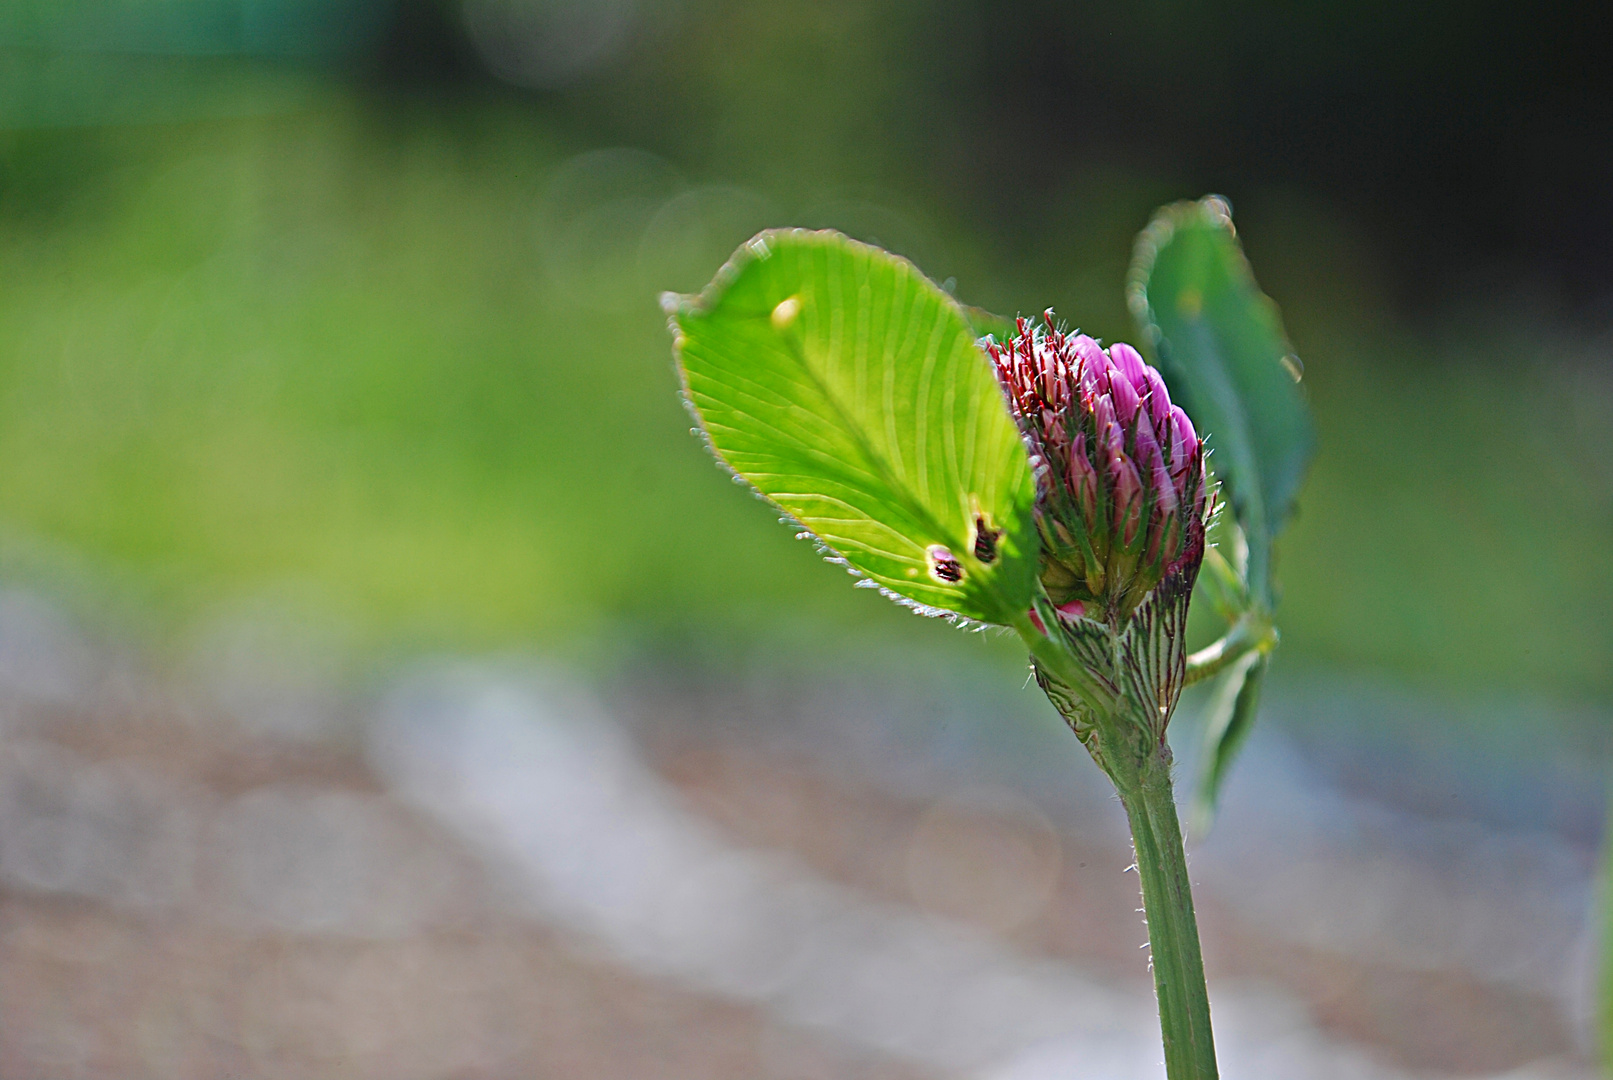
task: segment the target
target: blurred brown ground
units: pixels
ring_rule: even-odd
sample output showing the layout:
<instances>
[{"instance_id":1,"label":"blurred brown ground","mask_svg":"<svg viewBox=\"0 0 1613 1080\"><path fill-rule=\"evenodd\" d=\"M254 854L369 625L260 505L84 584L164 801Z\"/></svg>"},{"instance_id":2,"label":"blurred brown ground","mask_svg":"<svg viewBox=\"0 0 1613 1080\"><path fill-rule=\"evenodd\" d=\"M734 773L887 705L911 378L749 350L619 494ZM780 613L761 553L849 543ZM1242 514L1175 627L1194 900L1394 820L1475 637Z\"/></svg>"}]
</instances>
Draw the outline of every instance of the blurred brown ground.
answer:
<instances>
[{"instance_id":1,"label":"blurred brown ground","mask_svg":"<svg viewBox=\"0 0 1613 1080\"><path fill-rule=\"evenodd\" d=\"M777 1023L761 1011L640 974L525 915L507 885L452 836L387 795L353 744L293 742L250 733L177 692L146 682L90 705L12 701L0 750L0 1076L114 1078L316 1077L435 1078L909 1078L913 1069ZM983 927L1027 954L1063 958L1146 991L1144 934L1126 850L1055 824L1025 798L982 787L935 801L828 774L813 762L672 722L649 729L649 760L692 805L740 844L788 852L827 880ZM1272 941L1208 894L1200 901L1211 980L1255 976L1300 997L1328 1032L1411 1070L1488 1075L1575 1050L1552 1003L1452 972L1407 972ZM325 846L310 865L328 875L368 859L329 910L275 898L281 880L311 871L276 843ZM128 838L99 872L82 861L98 835Z\"/></svg>"}]
</instances>

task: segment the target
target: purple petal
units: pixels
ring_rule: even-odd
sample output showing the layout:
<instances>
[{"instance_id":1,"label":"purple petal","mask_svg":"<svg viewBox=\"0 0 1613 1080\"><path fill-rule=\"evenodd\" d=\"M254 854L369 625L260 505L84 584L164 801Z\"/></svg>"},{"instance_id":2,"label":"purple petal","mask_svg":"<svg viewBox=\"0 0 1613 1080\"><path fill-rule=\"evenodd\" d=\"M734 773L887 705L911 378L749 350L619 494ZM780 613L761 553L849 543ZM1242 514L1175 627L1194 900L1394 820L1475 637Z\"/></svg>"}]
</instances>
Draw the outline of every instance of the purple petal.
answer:
<instances>
[{"instance_id":1,"label":"purple petal","mask_svg":"<svg viewBox=\"0 0 1613 1080\"><path fill-rule=\"evenodd\" d=\"M1151 420L1146 411L1140 411L1137 416L1134 428L1136 440L1136 456L1141 460L1150 461L1150 451L1154 454L1160 454L1160 445Z\"/></svg>"},{"instance_id":2,"label":"purple petal","mask_svg":"<svg viewBox=\"0 0 1613 1080\"><path fill-rule=\"evenodd\" d=\"M1122 544L1130 544L1134 539L1141 520L1142 500L1142 483L1134 464L1121 457L1114 471L1114 525L1116 536Z\"/></svg>"},{"instance_id":3,"label":"purple petal","mask_svg":"<svg viewBox=\"0 0 1613 1080\"><path fill-rule=\"evenodd\" d=\"M1163 461L1156 456L1152 469L1152 485L1156 494L1156 505L1160 514L1165 515L1174 512L1180 503L1181 497L1174 482Z\"/></svg>"},{"instance_id":4,"label":"purple petal","mask_svg":"<svg viewBox=\"0 0 1613 1080\"><path fill-rule=\"evenodd\" d=\"M1156 431L1165 432L1170 413L1171 404L1166 386L1157 371L1150 367L1145 372L1148 385L1147 398L1148 407L1155 426Z\"/></svg>"},{"instance_id":5,"label":"purple petal","mask_svg":"<svg viewBox=\"0 0 1613 1080\"><path fill-rule=\"evenodd\" d=\"M1118 432L1117 418L1113 403L1105 393L1097 398L1092 404L1092 411L1095 428L1098 434L1101 445L1108 445L1109 439L1107 429L1113 425Z\"/></svg>"},{"instance_id":6,"label":"purple petal","mask_svg":"<svg viewBox=\"0 0 1613 1080\"><path fill-rule=\"evenodd\" d=\"M1113 470L1116 462L1124 460L1124 451L1125 439L1123 429L1115 422L1111 420L1101 426L1098 430L1098 447L1102 451Z\"/></svg>"},{"instance_id":7,"label":"purple petal","mask_svg":"<svg viewBox=\"0 0 1613 1080\"><path fill-rule=\"evenodd\" d=\"M1099 344L1088 335L1081 334L1068 339L1068 348L1085 363L1093 364L1100 371L1107 366L1107 357Z\"/></svg>"},{"instance_id":8,"label":"purple petal","mask_svg":"<svg viewBox=\"0 0 1613 1080\"><path fill-rule=\"evenodd\" d=\"M1143 491L1141 478L1134 464L1123 455L1111 459L1110 464L1115 486L1114 490L1117 507L1122 509L1140 501Z\"/></svg>"},{"instance_id":9,"label":"purple petal","mask_svg":"<svg viewBox=\"0 0 1613 1080\"><path fill-rule=\"evenodd\" d=\"M1119 368L1139 393L1146 391L1146 374L1149 369L1138 352L1130 345L1117 341L1109 347L1108 354L1115 367Z\"/></svg>"},{"instance_id":10,"label":"purple petal","mask_svg":"<svg viewBox=\"0 0 1613 1080\"><path fill-rule=\"evenodd\" d=\"M1122 424L1129 426L1137 415L1140 405L1140 399L1136 390L1124 373L1114 368L1110 368L1110 396L1113 400L1116 414Z\"/></svg>"},{"instance_id":11,"label":"purple petal","mask_svg":"<svg viewBox=\"0 0 1613 1080\"><path fill-rule=\"evenodd\" d=\"M1107 388L1103 376L1109 366L1108 358L1096 341L1085 335L1080 335L1068 340L1068 348L1079 361L1080 369L1078 376L1079 383L1088 394L1095 395L1105 392Z\"/></svg>"},{"instance_id":12,"label":"purple petal","mask_svg":"<svg viewBox=\"0 0 1613 1080\"><path fill-rule=\"evenodd\" d=\"M1134 429L1135 439L1135 455L1138 460L1151 466L1152 460L1156 457L1163 459L1162 449L1151 421L1146 411L1140 411L1137 417Z\"/></svg>"},{"instance_id":13,"label":"purple petal","mask_svg":"<svg viewBox=\"0 0 1613 1080\"><path fill-rule=\"evenodd\" d=\"M1069 489L1084 516L1089 520L1095 511L1098 476L1086 453L1086 434L1082 433L1075 436L1069 459L1068 479Z\"/></svg>"},{"instance_id":14,"label":"purple petal","mask_svg":"<svg viewBox=\"0 0 1613 1080\"><path fill-rule=\"evenodd\" d=\"M1199 441L1192 423L1185 412L1178 405L1171 408L1172 436L1171 461L1173 472L1182 470L1199 448Z\"/></svg>"},{"instance_id":15,"label":"purple petal","mask_svg":"<svg viewBox=\"0 0 1613 1080\"><path fill-rule=\"evenodd\" d=\"M1136 435L1136 459L1141 470L1155 494L1156 504L1162 511L1174 510L1178 502L1176 489L1165 463L1161 449L1147 414L1143 413L1138 416Z\"/></svg>"},{"instance_id":16,"label":"purple petal","mask_svg":"<svg viewBox=\"0 0 1613 1080\"><path fill-rule=\"evenodd\" d=\"M1042 425L1043 437L1050 448L1062 448L1066 441L1066 434L1061 414L1043 410L1042 415Z\"/></svg>"},{"instance_id":17,"label":"purple petal","mask_svg":"<svg viewBox=\"0 0 1613 1080\"><path fill-rule=\"evenodd\" d=\"M1036 366L1043 376L1050 384L1056 381L1062 381L1062 359L1057 349L1044 339L1036 341L1034 348Z\"/></svg>"},{"instance_id":18,"label":"purple petal","mask_svg":"<svg viewBox=\"0 0 1613 1080\"><path fill-rule=\"evenodd\" d=\"M1086 612L1085 603L1079 600L1071 600L1056 607L1057 611L1062 615L1073 619L1083 617Z\"/></svg>"}]
</instances>

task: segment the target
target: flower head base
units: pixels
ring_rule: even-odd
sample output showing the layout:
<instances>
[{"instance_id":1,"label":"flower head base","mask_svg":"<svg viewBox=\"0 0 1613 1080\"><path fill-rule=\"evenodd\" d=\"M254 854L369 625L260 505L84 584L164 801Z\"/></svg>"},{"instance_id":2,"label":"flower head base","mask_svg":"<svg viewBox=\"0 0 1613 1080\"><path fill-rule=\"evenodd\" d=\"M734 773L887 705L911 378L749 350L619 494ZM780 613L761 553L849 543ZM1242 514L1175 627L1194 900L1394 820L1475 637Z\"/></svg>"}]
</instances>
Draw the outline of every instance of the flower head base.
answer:
<instances>
[{"instance_id":1,"label":"flower head base","mask_svg":"<svg viewBox=\"0 0 1613 1080\"><path fill-rule=\"evenodd\" d=\"M1189 588L1203 556L1205 527L1211 503L1202 444L1185 412L1172 405L1162 379L1129 344L1116 343L1106 352L1088 335L1069 336L1058 329L1049 310L1041 327L1019 318L1016 337L1005 344L987 343L1011 410L1029 446L1038 478L1036 520L1042 543L1041 579L1050 599L1063 615L1123 625L1143 600L1167 575L1185 577Z\"/></svg>"}]
</instances>

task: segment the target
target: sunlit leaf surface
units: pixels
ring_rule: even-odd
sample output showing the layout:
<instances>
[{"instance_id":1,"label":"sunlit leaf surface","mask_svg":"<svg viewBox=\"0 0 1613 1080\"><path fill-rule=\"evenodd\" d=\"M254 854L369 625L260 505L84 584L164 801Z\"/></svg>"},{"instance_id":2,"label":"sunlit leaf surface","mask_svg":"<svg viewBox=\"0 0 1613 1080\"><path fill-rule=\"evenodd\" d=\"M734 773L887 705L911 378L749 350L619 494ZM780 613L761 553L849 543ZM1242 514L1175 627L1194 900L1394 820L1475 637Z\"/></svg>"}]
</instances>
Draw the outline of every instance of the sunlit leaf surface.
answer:
<instances>
[{"instance_id":1,"label":"sunlit leaf surface","mask_svg":"<svg viewBox=\"0 0 1613 1080\"><path fill-rule=\"evenodd\" d=\"M729 467L867 579L910 603L987 622L1006 622L1030 606L1037 544L1029 516L1035 489L1027 455L974 331L959 305L904 260L832 232L769 231L746 243L699 297L667 297L686 394L713 449Z\"/></svg>"}]
</instances>

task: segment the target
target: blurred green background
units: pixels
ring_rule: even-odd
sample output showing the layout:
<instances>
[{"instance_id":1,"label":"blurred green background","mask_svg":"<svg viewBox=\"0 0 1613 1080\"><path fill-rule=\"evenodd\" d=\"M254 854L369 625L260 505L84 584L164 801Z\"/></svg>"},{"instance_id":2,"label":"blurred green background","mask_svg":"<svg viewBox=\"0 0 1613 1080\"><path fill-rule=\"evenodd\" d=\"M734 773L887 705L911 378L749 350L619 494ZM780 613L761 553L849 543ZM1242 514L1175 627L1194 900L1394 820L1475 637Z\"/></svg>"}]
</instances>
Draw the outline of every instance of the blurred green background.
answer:
<instances>
[{"instance_id":1,"label":"blurred green background","mask_svg":"<svg viewBox=\"0 0 1613 1080\"><path fill-rule=\"evenodd\" d=\"M537 647L587 660L619 655L625 641L717 648L771 634L790 641L918 640L1014 652L913 617L850 583L717 470L680 407L658 291L698 289L739 242L764 225L834 226L905 253L964 299L1000 311L1056 310L1104 340L1132 337L1121 293L1132 238L1158 203L1215 190L1228 196L1261 284L1282 306L1317 417L1321 453L1280 552L1285 664L1375 671L1436 691L1522 693L1603 707L1613 698L1613 380L1605 303L1609 283L1608 152L1585 139L1607 108L1574 15L1543 12L1525 28L1484 5L1153 3L1073 10L1050 4L692 0L467 0L462 5L354 0L42 0L7 5L0 24L0 574L66 596L163 650L233 606L278 604L337 623L354 670L409 652Z\"/></svg>"}]
</instances>

